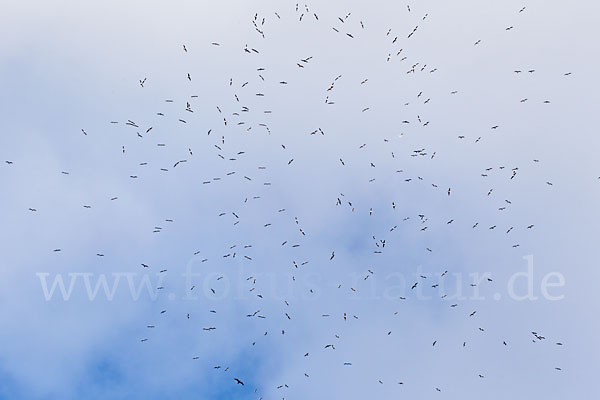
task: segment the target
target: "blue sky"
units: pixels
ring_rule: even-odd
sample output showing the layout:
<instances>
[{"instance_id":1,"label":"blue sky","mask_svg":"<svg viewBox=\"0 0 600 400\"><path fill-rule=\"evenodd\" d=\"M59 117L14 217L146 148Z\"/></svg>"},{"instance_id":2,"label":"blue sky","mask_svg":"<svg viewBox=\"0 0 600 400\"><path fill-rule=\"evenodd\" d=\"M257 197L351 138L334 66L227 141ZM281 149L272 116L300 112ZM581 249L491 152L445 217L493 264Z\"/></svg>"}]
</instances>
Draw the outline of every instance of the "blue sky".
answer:
<instances>
[{"instance_id":1,"label":"blue sky","mask_svg":"<svg viewBox=\"0 0 600 400\"><path fill-rule=\"evenodd\" d=\"M165 398L237 399L374 398L594 398L600 351L595 338L599 303L596 296L600 184L597 94L596 3L588 1L570 7L555 1L482 3L470 0L454 3L432 0L417 3L339 1L300 3L273 1L78 2L74 1L26 2L8 0L0 17L0 91L1 121L0 280L0 398L44 399ZM63 297L58 285L49 297L44 295L57 278L73 290ZM537 300L517 300L529 291Z\"/></svg>"}]
</instances>

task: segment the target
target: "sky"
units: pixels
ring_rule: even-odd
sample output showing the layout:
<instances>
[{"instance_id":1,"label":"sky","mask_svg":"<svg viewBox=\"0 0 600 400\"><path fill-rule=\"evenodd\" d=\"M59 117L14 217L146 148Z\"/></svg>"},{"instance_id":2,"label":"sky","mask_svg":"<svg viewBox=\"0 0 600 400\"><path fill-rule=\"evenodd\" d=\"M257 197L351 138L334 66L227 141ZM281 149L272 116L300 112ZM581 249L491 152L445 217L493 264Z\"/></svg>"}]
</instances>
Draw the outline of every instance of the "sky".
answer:
<instances>
[{"instance_id":1,"label":"sky","mask_svg":"<svg viewBox=\"0 0 600 400\"><path fill-rule=\"evenodd\" d=\"M206 399L406 398L417 399L596 398L600 350L596 338L600 305L597 297L600 182L598 93L597 2L513 1L494 2L425 0L420 2L338 1L298 3L285 1L4 1L0 21L0 136L0 318L0 399L82 399L183 398Z\"/></svg>"}]
</instances>

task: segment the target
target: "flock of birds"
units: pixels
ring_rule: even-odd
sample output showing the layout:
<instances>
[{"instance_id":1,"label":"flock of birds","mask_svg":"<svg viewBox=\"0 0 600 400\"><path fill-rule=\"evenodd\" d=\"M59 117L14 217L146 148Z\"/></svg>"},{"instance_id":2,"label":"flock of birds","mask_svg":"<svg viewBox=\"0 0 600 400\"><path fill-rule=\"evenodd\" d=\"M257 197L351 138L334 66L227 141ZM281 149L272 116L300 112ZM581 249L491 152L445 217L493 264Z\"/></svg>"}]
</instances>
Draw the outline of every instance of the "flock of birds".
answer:
<instances>
[{"instance_id":1,"label":"flock of birds","mask_svg":"<svg viewBox=\"0 0 600 400\"><path fill-rule=\"evenodd\" d=\"M256 69L254 81L239 82L233 77L223 85L223 92L232 92L232 105L213 105L222 122L203 133L213 142L211 148L187 148L186 154L173 160L171 165L158 167L162 173L183 168L194 169L195 159L213 157L215 165L225 165L223 175L202 181L201 185L229 184L228 178L255 183L261 179L255 176L257 171L265 177L271 167L256 165L253 170L232 170L231 165L248 155L246 150L232 151L232 145L240 135L259 135L273 141L285 139L286 133L275 130L268 121L274 111L268 108L257 111L253 99L260 98L262 106L269 98L260 87L269 80L268 65ZM405 32L399 34L395 29L372 26L352 13L344 13L331 22L304 4L294 4L292 14L294 21L288 21L278 12L252 16L250 21L259 40L269 40L269 26L279 21L288 24L314 19L314 23L330 25L331 35L342 35L354 41L362 31L371 30L390 44L391 51L381 56L381 63L395 63L405 76L435 74L439 68L412 58L410 44L415 36L427 28L428 14L414 16L416 23ZM110 121L110 126L121 127L128 134L136 136L139 140L152 141L155 133L169 124L192 125L194 116L208 111L199 109L198 101L202 95L193 94L183 99L165 99L165 109L155 111L155 117L161 118L161 126L149 126L133 119ZM334 264L345 251L344 244L328 250L326 254L314 254L299 262L293 251L305 244L311 234L298 216L288 216L290 230L297 232L286 238L272 237L288 260L287 279L295 285L311 263L321 266ZM257 327L272 316L262 310L261 303L269 300L260 290L261 282L253 268L257 268L252 251L266 239L249 238L245 244L226 245L221 259L244 259L249 293L257 298L247 305L254 308L238 317L255 321ZM371 244L365 252L382 255L395 241L382 237L384 231L390 236L403 229L415 236L443 225L461 224L457 217L442 221L422 213L415 215L403 215L378 231L366 233ZM341 170L353 164L368 174L379 166L407 159L434 160L443 150L424 147L405 152L400 146L396 146L385 162L376 156L362 167L358 167L354 154L341 155L331 148L328 155ZM372 219L378 209L374 206L364 206L364 201L350 199L348 194L340 193L327 201L343 211L344 218L364 217ZM294 314L289 306L295 299L270 299L275 302L282 300L281 318L287 321L277 332L266 331L249 344L250 348L274 335L288 335L291 330L298 332L311 329L311 325L294 325ZM474 220L467 222L471 230L500 230L510 238L518 231L527 232L536 230L532 221L506 226ZM407 285L405 295L397 297L401 304L424 286L437 290L450 271L444 270L439 276L423 275ZM510 182L518 180L520 171L528 166L499 165L477 172L481 178L500 179ZM228 374L231 385L248 387L250 383L243 370L220 363L213 366L215 371ZM308 359L315 352L334 351L344 339L343 335L336 333L323 341L321 348L296 349L299 355ZM214 214L230 222L234 229L244 221L244 214L237 209L224 211L221 204L202 204L203 208L215 209ZM280 148L287 161L275 167L275 174L286 175L286 168L293 168L304 155L298 151L292 156L292 147L281 143ZM336 89L343 84L344 74L338 74L323 91L322 106L336 107ZM456 189L450 184L431 182L426 184L436 198L445 199L455 196ZM401 128L417 126L421 129L430 125L426 112L401 120ZM298 75L319 61L314 55L285 61L296 65ZM161 327L160 322L149 321L139 341L145 346L152 346L153 332ZM246 45L239 49L241 57L256 57L253 62L260 62L261 48L257 45ZM361 290L359 286L335 281L332 290L347 291L341 298ZM308 140L333 134L325 128L316 126L314 130L301 134ZM421 175L407 177L403 169L394 169L389 172L407 182L426 181ZM336 316L324 313L314 317L359 321L360 316L345 312ZM127 173L130 180L144 179L144 168L152 167L150 162L139 160L139 172ZM414 94L414 101L422 108L434 100L422 91ZM500 198L497 210L508 213L513 203L510 198ZM177 317L188 321L197 317L197 304ZM402 212L402 201L389 200L386 212ZM223 327L217 324L204 326L200 334L217 334ZM285 91L294 77L269 82ZM261 200L263 196L242 193L242 204ZM192 45L179 43L182 58L195 52ZM195 250L190 256L202 258L200 262L210 264L214 260L203 255L203 250ZM193 70L180 77L182 81L192 85L197 78ZM152 84L152 77L143 77L137 83L142 91ZM365 270L363 281L376 276L377 266L371 266ZM544 342L547 337L537 332L531 332L531 342ZM511 71L516 75L533 75L537 70L530 68ZM142 271L154 270L153 262L139 260ZM364 151L375 139L366 137L356 151ZM279 215L289 214L287 205L283 204L272 213ZM270 180L264 178L258 185L278 189ZM477 319L477 310L470 310L463 316L467 319ZM477 39L468 45L478 48L485 45L485 40ZM446 305L451 310L461 307L459 303L447 300ZM265 230L265 238L272 223L267 221L258 228ZM502 128L492 122L488 128L492 134ZM81 134L89 137L97 133L82 127ZM356 184L361 187L374 183L375 177ZM491 186L484 196L493 197L498 192ZM372 110L370 106L355 111L359 116ZM126 146L118 144L123 157L129 156ZM356 84L359 88L370 84L366 77ZM350 368L355 363L348 359L339 367ZM527 7L515 10L515 17L527 12ZM495 338L503 346L511 346L507 339ZM187 290L196 294L201 289L193 284ZM261 388L253 386L254 393L262 400ZM152 234L160 234L164 227L156 225ZM411 385L400 377L394 385ZM202 355L190 354L190 359L202 361ZM168 312L166 307L156 311L159 317ZM443 392L444 387L432 386L432 392ZM212 41L211 46L223 49L224 44ZM168 218L164 222L176 227L176 220ZM467 135L459 134L458 141L470 140ZM384 145L393 146L392 139L383 139ZM168 147L169 143L161 142L155 144L160 148ZM118 201L120 196L106 196L112 202ZM32 213L39 212L36 205L27 208ZM472 138L474 144L485 139L480 136ZM276 389L290 389L290 385L284 383ZM158 273L167 274L168 268L158 268ZM560 339L554 339L555 346L564 346ZM541 162L538 158L531 158L532 166ZM439 293L441 301L446 301L447 293ZM510 246L517 249L521 244L515 240ZM16 167L13 161L5 160L9 167ZM494 281L488 277L483 283L491 285ZM449 96L459 96L458 91L450 91ZM432 244L423 250L432 254ZM405 12L415 14L408 4ZM348 358L352 357L352 349L346 349ZM84 209L92 209L92 204L83 204ZM217 314L219 309L210 309L209 314ZM436 338L430 347L440 346ZM476 373L479 379L485 379L484 373ZM542 99L542 104L550 104L550 99ZM97 252L96 257L105 257L104 252ZM213 287L208 296L218 294ZM458 346L467 347L467 341L462 341ZM49 251L62 252L62 246ZM514 25L508 25L506 31L514 30ZM557 371L561 371L561 366L550 366ZM520 103L528 102L529 98L521 98ZM541 184L554 186L550 180ZM310 374L306 371L303 375L310 380ZM270 154L259 154L267 160ZM565 80L572 72L564 72ZM478 331L485 332L485 327L478 327ZM382 379L374 384L384 384ZM270 190L265 196L274 195ZM268 265L261 268L277 268Z\"/></svg>"}]
</instances>

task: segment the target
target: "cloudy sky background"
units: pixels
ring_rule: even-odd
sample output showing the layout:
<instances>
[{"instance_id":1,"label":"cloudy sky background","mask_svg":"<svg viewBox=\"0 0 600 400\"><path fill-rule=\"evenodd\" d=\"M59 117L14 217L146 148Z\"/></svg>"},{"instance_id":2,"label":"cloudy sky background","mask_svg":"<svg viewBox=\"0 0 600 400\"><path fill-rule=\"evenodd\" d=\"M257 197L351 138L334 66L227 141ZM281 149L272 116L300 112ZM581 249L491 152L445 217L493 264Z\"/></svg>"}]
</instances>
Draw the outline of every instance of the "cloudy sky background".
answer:
<instances>
[{"instance_id":1,"label":"cloudy sky background","mask_svg":"<svg viewBox=\"0 0 600 400\"><path fill-rule=\"evenodd\" d=\"M0 290L0 398L187 398L225 399L386 398L592 398L600 393L594 382L600 367L597 328L598 237L600 186L596 29L597 3L589 1L570 6L556 1L486 3L473 1L404 3L343 1L310 4L301 22L294 2L263 1L145 2L6 1L0 20L1 135ZM101 292L90 301L81 275L67 301L58 292L47 302L39 275L47 272L49 285L58 274L69 283L69 273L88 273L93 287L101 273L113 284L115 274L123 275L111 301ZM528 270L526 256L533 256L534 301L510 299L507 288L512 275ZM555 271L564 277L565 286L548 289L563 300L544 300L540 288L543 277ZM137 283L146 275L158 296L131 297L125 273ZM489 273L493 279L471 287L471 273ZM459 289L468 298L477 290L484 300L450 298ZM262 30L263 39L251 24L256 12ZM514 287L519 295L528 291L523 278ZM192 270L193 292L182 274ZM533 342L532 330L547 339ZM267 318L245 317L258 310ZM372 236L387 243L378 249ZM428 155L411 157L420 148ZM245 53L245 45L261 53Z\"/></svg>"}]
</instances>

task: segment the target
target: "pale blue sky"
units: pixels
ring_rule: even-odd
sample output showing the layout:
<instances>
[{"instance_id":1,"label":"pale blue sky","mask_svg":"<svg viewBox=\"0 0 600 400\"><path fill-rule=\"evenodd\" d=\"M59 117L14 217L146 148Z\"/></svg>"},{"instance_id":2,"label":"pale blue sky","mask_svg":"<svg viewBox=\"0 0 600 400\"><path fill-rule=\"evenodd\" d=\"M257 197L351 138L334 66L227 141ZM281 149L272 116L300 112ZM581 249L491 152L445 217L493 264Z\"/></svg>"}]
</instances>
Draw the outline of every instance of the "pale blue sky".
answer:
<instances>
[{"instance_id":1,"label":"pale blue sky","mask_svg":"<svg viewBox=\"0 0 600 400\"><path fill-rule=\"evenodd\" d=\"M430 0L417 3L338 1L299 3L283 1L118 1L6 1L0 19L0 108L0 184L0 283L0 399L200 398L205 399L409 398L416 399L595 398L600 394L594 382L600 368L597 329L598 236L600 188L598 122L596 1L567 6L559 1L448 2ZM510 278L526 270L531 255L534 301L510 299ZM65 301L57 288L49 300L44 297L43 280L51 287L57 275L74 288ZM93 290L102 275L116 291L110 300L101 288L93 301L88 298L85 278ZM544 298L541 287L546 275L564 277L564 285L547 289L557 302ZM143 288L137 300L129 292L148 279L154 297ZM522 275L513 282L519 296L529 289ZM490 274L473 286L473 274ZM534 342L532 331L546 338Z\"/></svg>"}]
</instances>

